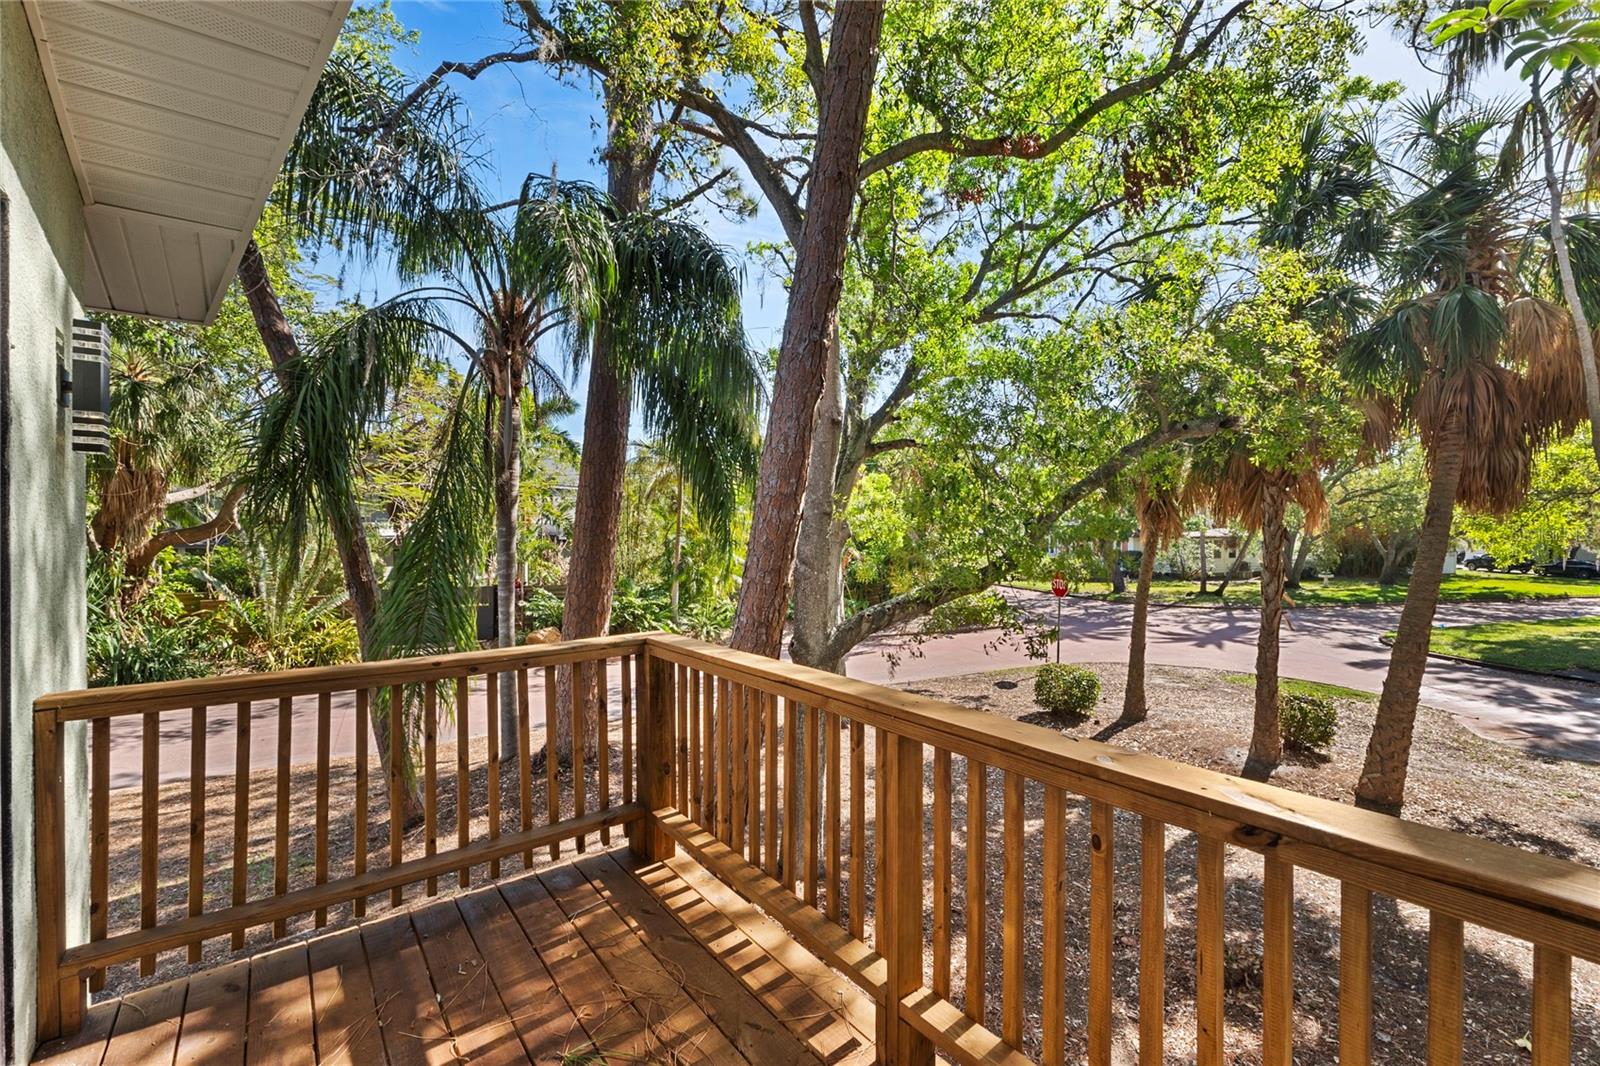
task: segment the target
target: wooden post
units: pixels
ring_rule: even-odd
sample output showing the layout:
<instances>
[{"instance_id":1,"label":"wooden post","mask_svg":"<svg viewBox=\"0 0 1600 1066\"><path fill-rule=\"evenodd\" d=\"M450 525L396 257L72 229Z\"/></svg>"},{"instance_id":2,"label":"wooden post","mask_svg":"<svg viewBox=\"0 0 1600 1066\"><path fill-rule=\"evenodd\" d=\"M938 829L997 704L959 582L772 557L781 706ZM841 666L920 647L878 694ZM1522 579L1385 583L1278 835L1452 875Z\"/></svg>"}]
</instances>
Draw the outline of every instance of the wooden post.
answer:
<instances>
[{"instance_id":1,"label":"wooden post","mask_svg":"<svg viewBox=\"0 0 1600 1066\"><path fill-rule=\"evenodd\" d=\"M885 1000L879 1007L877 1060L895 1066L932 1066L935 1059L931 1042L900 1016L900 1000L922 987L923 933L923 750L920 742L897 736L886 736L886 778L880 782L880 799L884 808L884 879L879 886L884 898L884 927L879 931L878 942L886 960L888 972Z\"/></svg>"},{"instance_id":2,"label":"wooden post","mask_svg":"<svg viewBox=\"0 0 1600 1066\"><path fill-rule=\"evenodd\" d=\"M638 716L639 733L636 796L650 812L673 803L673 763L675 756L675 686L674 667L671 662L650 654L647 649L643 659L645 667ZM628 830L630 849L647 861L660 861L674 856L675 844L657 825L652 814L644 819L631 823Z\"/></svg>"},{"instance_id":3,"label":"wooden post","mask_svg":"<svg viewBox=\"0 0 1600 1066\"><path fill-rule=\"evenodd\" d=\"M34 714L35 814L35 867L38 951L37 1030L41 1042L76 1030L75 1009L61 997L71 989L71 982L59 975L59 959L65 944L65 884L62 758L62 742L56 712L47 711Z\"/></svg>"}]
</instances>

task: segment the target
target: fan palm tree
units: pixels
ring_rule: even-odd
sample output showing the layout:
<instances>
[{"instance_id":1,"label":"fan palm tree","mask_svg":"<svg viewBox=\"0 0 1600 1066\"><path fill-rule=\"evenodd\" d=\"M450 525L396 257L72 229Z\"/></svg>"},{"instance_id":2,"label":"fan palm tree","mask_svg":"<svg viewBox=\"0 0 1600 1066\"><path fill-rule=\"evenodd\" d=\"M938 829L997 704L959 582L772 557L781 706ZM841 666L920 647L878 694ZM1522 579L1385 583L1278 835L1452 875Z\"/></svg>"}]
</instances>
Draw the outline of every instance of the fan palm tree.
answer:
<instances>
[{"instance_id":1,"label":"fan palm tree","mask_svg":"<svg viewBox=\"0 0 1600 1066\"><path fill-rule=\"evenodd\" d=\"M1539 225L1518 217L1522 190L1488 142L1503 116L1476 110L1453 116L1441 99L1409 106L1410 134L1402 162L1417 188L1393 213L1394 243L1383 270L1391 289L1380 314L1352 340L1346 360L1355 379L1392 399L1399 416L1415 422L1428 461L1429 486L1412 574L1356 796L1359 805L1397 811L1402 804L1412 733L1455 504L1499 514L1516 505L1527 489L1531 452L1555 434L1570 433L1585 417L1576 334L1569 311L1517 276L1516 264L1541 261Z\"/></svg>"}]
</instances>

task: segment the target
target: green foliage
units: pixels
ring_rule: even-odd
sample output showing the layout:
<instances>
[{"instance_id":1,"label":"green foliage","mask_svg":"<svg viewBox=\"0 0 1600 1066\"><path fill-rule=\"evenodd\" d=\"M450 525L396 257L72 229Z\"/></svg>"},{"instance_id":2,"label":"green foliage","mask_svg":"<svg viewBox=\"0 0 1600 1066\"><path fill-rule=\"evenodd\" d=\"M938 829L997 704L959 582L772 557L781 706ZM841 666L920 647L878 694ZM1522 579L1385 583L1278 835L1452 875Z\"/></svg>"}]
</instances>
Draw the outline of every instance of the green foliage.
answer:
<instances>
[{"instance_id":1,"label":"green foliage","mask_svg":"<svg viewBox=\"0 0 1600 1066\"><path fill-rule=\"evenodd\" d=\"M337 584L337 563L321 538L297 566L289 566L281 557L275 558L264 544L256 546L253 557L262 595L249 598L229 595L210 621L214 627L229 637L231 659L252 670L267 671L355 662L361 655L355 625L344 609L346 594L328 591Z\"/></svg>"},{"instance_id":2,"label":"green foliage","mask_svg":"<svg viewBox=\"0 0 1600 1066\"><path fill-rule=\"evenodd\" d=\"M159 585L131 604L121 603L122 575L103 563L91 566L88 575L87 657L89 684L96 687L176 680L213 674L227 651L227 638L202 618L186 617L175 589Z\"/></svg>"},{"instance_id":3,"label":"green foliage","mask_svg":"<svg viewBox=\"0 0 1600 1066\"><path fill-rule=\"evenodd\" d=\"M1514 510L1502 516L1469 514L1458 519L1458 531L1472 543L1507 564L1530 558L1537 562L1565 558L1573 545L1600 543L1600 477L1586 433L1581 433L1554 442L1534 459L1527 496Z\"/></svg>"},{"instance_id":4,"label":"green foliage","mask_svg":"<svg viewBox=\"0 0 1600 1066\"><path fill-rule=\"evenodd\" d=\"M718 599L688 604L681 609L679 620L671 627L676 631L712 643L725 643L732 628L735 605L732 599Z\"/></svg>"},{"instance_id":5,"label":"green foliage","mask_svg":"<svg viewBox=\"0 0 1600 1066\"><path fill-rule=\"evenodd\" d=\"M1034 701L1046 711L1063 717L1076 718L1087 716L1098 704L1101 685L1097 674L1086 668L1073 665L1053 663L1040 667L1035 677Z\"/></svg>"},{"instance_id":6,"label":"green foliage","mask_svg":"<svg viewBox=\"0 0 1600 1066\"><path fill-rule=\"evenodd\" d=\"M523 617L524 625L529 631L550 628L558 629L562 626L563 612L563 600L542 587L534 587L527 590L523 604Z\"/></svg>"},{"instance_id":7,"label":"green foliage","mask_svg":"<svg viewBox=\"0 0 1600 1066\"><path fill-rule=\"evenodd\" d=\"M644 589L629 585L619 585L613 597L609 632L614 633L647 632L671 629L671 615L670 602L666 594L657 589Z\"/></svg>"},{"instance_id":8,"label":"green foliage","mask_svg":"<svg viewBox=\"0 0 1600 1066\"><path fill-rule=\"evenodd\" d=\"M1335 704L1326 697L1304 693L1287 693L1280 696L1280 727L1284 744L1293 749L1311 752L1326 752L1335 740L1338 723L1338 713Z\"/></svg>"},{"instance_id":9,"label":"green foliage","mask_svg":"<svg viewBox=\"0 0 1600 1066\"><path fill-rule=\"evenodd\" d=\"M925 633L946 633L977 629L1000 628L1015 624L1017 612L999 592L988 591L957 599L936 607L929 615L923 627Z\"/></svg>"},{"instance_id":10,"label":"green foliage","mask_svg":"<svg viewBox=\"0 0 1600 1066\"><path fill-rule=\"evenodd\" d=\"M1430 648L1432 652L1460 657L1490 664L1551 672L1585 671L1591 674L1600 674L1600 616L1438 627L1433 630Z\"/></svg>"}]
</instances>

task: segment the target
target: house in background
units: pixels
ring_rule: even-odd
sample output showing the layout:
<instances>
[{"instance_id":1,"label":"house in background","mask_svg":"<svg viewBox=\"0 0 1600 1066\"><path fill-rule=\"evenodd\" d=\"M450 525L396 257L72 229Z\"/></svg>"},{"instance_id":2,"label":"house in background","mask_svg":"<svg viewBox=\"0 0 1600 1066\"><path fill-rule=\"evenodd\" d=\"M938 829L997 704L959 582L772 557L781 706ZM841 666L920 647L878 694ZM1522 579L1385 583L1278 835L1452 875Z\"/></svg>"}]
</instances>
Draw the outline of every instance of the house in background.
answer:
<instances>
[{"instance_id":1,"label":"house in background","mask_svg":"<svg viewBox=\"0 0 1600 1066\"><path fill-rule=\"evenodd\" d=\"M46 0L0 4L0 465L0 686L6 719L0 728L0 783L5 815L0 831L5 890L0 893L4 963L0 976L5 1028L4 1061L27 1061L36 1034L37 913L34 868L33 702L43 692L81 687L85 676L85 546L84 457L74 450L70 381L78 338L92 348L98 331L86 319L99 310L194 322L208 321L218 309L349 7L347 1L247 4L182 0L160 4ZM62 766L68 823L83 826L87 744L78 722L69 729ZM87 928L87 845L73 833L66 866L69 935L81 937ZM79 375L77 397L94 391Z\"/></svg>"}]
</instances>

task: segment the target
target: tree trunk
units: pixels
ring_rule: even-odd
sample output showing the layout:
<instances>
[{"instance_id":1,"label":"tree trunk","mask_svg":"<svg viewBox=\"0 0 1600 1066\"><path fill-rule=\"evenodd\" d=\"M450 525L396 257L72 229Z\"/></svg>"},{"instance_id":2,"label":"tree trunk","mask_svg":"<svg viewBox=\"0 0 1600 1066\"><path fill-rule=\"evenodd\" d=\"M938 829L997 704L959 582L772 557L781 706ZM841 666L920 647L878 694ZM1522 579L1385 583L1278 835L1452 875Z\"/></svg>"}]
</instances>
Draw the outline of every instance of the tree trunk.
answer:
<instances>
[{"instance_id":1,"label":"tree trunk","mask_svg":"<svg viewBox=\"0 0 1600 1066\"><path fill-rule=\"evenodd\" d=\"M1386 545L1380 541L1377 542L1382 552L1382 563L1378 580L1379 587L1391 587L1399 581L1402 558L1400 550L1402 539L1400 534L1393 535Z\"/></svg>"},{"instance_id":2,"label":"tree trunk","mask_svg":"<svg viewBox=\"0 0 1600 1066\"><path fill-rule=\"evenodd\" d=\"M1285 588L1299 587L1300 569L1296 564L1299 546L1302 542L1302 530L1286 527L1284 549L1283 553L1285 569Z\"/></svg>"},{"instance_id":3,"label":"tree trunk","mask_svg":"<svg viewBox=\"0 0 1600 1066\"><path fill-rule=\"evenodd\" d=\"M793 632L790 653L795 662L838 673L842 672L842 659L827 654L828 641L842 617L843 596L841 562L847 530L838 517L838 470L843 432L843 398L838 366L837 332L829 346L829 364L823 393L818 405L809 466L811 474L805 492L794 565Z\"/></svg>"},{"instance_id":4,"label":"tree trunk","mask_svg":"<svg viewBox=\"0 0 1600 1066\"><path fill-rule=\"evenodd\" d=\"M1251 741L1243 776L1264 781L1282 759L1278 676L1281 622L1285 573L1285 530L1286 488L1279 480L1269 475L1264 479L1262 495L1262 555L1260 628L1257 645L1254 722Z\"/></svg>"},{"instance_id":5,"label":"tree trunk","mask_svg":"<svg viewBox=\"0 0 1600 1066\"><path fill-rule=\"evenodd\" d=\"M1140 533L1142 549L1134 602L1128 663L1128 672L1121 721L1136 722L1144 720L1148 713L1145 686L1145 665L1149 600L1156 558L1152 526L1143 522Z\"/></svg>"},{"instance_id":6,"label":"tree trunk","mask_svg":"<svg viewBox=\"0 0 1600 1066\"><path fill-rule=\"evenodd\" d=\"M332 497L324 490L322 500L340 559L345 583L363 657L371 659L370 637L377 609L378 584L357 501L352 497ZM298 343L283 311L256 243L253 239L248 242L240 263L238 277L280 389L289 387L289 367L302 356ZM387 752L387 743L380 743L380 751Z\"/></svg>"},{"instance_id":7,"label":"tree trunk","mask_svg":"<svg viewBox=\"0 0 1600 1066\"><path fill-rule=\"evenodd\" d=\"M629 342L602 316L593 338L572 542L562 625L563 641L602 636L608 631L615 586L617 550L624 496L632 380L618 371L620 350ZM647 208L655 169L651 152L654 128L649 101L607 85L607 192L620 215L635 214ZM584 752L597 751L599 715L605 714L598 670L591 668L578 671L584 683L581 698ZM557 715L556 754L564 762L570 762L575 745L567 715ZM573 670L558 668L557 707L571 707Z\"/></svg>"},{"instance_id":8,"label":"tree trunk","mask_svg":"<svg viewBox=\"0 0 1600 1066\"><path fill-rule=\"evenodd\" d=\"M862 0L837 6L832 26L804 226L795 252L796 268L790 291L752 513L751 532L731 641L734 648L776 657L780 647L808 471L816 409L827 375L829 342L835 328L869 102L877 64L884 9L878 0Z\"/></svg>"},{"instance_id":9,"label":"tree trunk","mask_svg":"<svg viewBox=\"0 0 1600 1066\"><path fill-rule=\"evenodd\" d=\"M1565 300L1572 315L1582 370L1585 400L1590 422L1591 444L1597 465L1600 465L1600 367L1596 361L1594 340L1577 287L1568 247L1562 209L1562 183L1557 173L1551 119L1542 100L1539 83L1536 78L1533 85L1533 99L1537 115L1549 204L1551 240Z\"/></svg>"},{"instance_id":10,"label":"tree trunk","mask_svg":"<svg viewBox=\"0 0 1600 1066\"><path fill-rule=\"evenodd\" d=\"M1432 457L1432 470L1423 523L1417 542L1412 575L1400 617L1374 726L1356 791L1357 806L1398 812L1402 807L1414 722L1427 658L1445 558L1449 545L1453 511L1463 460L1463 430L1458 412L1451 411L1438 433Z\"/></svg>"},{"instance_id":11,"label":"tree trunk","mask_svg":"<svg viewBox=\"0 0 1600 1066\"><path fill-rule=\"evenodd\" d=\"M1111 594L1119 596L1125 594L1126 590L1125 572L1122 566L1122 553L1116 541L1107 539L1104 543L1103 551L1108 573L1108 580Z\"/></svg>"},{"instance_id":12,"label":"tree trunk","mask_svg":"<svg viewBox=\"0 0 1600 1066\"><path fill-rule=\"evenodd\" d=\"M1207 536L1207 528L1202 524L1198 541L1199 549L1199 592L1204 595L1207 591L1208 577ZM1209 521L1207 517L1203 516L1203 521Z\"/></svg>"},{"instance_id":13,"label":"tree trunk","mask_svg":"<svg viewBox=\"0 0 1600 1066\"><path fill-rule=\"evenodd\" d=\"M495 461L494 500L495 520L496 645L501 648L513 647L518 643L516 620L517 542L519 517L521 461L521 384L511 372L508 360L504 360L497 407L498 422ZM519 726L517 674L512 671L500 675L499 686L500 750L512 767L523 752L523 740Z\"/></svg>"},{"instance_id":14,"label":"tree trunk","mask_svg":"<svg viewBox=\"0 0 1600 1066\"><path fill-rule=\"evenodd\" d=\"M1306 567L1310 551L1318 536L1302 530L1298 540L1298 546L1295 552L1292 566L1286 578L1286 586L1295 588L1299 587Z\"/></svg>"}]
</instances>

